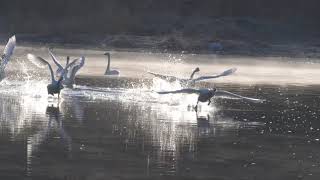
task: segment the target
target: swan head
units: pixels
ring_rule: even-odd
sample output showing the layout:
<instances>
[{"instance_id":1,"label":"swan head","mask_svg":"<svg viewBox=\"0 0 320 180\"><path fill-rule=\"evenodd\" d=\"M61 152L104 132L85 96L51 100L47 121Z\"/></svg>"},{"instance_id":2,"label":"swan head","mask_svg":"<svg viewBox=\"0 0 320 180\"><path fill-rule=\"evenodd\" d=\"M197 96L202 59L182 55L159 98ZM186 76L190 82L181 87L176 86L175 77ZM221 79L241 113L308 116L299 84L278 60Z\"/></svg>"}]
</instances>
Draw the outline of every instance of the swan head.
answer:
<instances>
[{"instance_id":1,"label":"swan head","mask_svg":"<svg viewBox=\"0 0 320 180\"><path fill-rule=\"evenodd\" d=\"M111 53L107 52L105 53L104 54L104 55L109 56L111 55L109 54Z\"/></svg>"},{"instance_id":2,"label":"swan head","mask_svg":"<svg viewBox=\"0 0 320 180\"><path fill-rule=\"evenodd\" d=\"M199 72L200 70L200 68L198 67L196 68L195 68L194 72Z\"/></svg>"}]
</instances>

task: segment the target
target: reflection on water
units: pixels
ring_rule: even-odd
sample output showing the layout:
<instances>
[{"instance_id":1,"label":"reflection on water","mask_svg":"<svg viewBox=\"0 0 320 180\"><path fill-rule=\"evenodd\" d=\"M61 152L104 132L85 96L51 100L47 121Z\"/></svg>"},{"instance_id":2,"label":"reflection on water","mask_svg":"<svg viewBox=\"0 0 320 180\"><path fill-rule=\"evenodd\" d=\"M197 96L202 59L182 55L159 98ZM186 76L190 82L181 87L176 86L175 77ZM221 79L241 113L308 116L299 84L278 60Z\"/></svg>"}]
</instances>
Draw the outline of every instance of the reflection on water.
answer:
<instances>
[{"instance_id":1,"label":"reflection on water","mask_svg":"<svg viewBox=\"0 0 320 180\"><path fill-rule=\"evenodd\" d=\"M57 138L62 140L60 141L66 144L67 149L68 153L72 151L72 145L71 147L72 140L70 136L68 134L63 128L62 119L61 117L62 115L59 110L59 107L55 107L53 105L49 106L48 106L46 110L47 124L46 126L42 126L40 130L33 135L28 136L27 141L27 170L26 172L28 176L32 175L32 162L33 154L37 152L40 145L45 141L46 141L51 138L50 136L52 132L56 132L58 136L54 136L53 138Z\"/></svg>"},{"instance_id":2,"label":"reflection on water","mask_svg":"<svg viewBox=\"0 0 320 180\"><path fill-rule=\"evenodd\" d=\"M98 88L79 86L74 90L64 89L62 102L48 101L47 97L34 96L29 93L16 95L3 90L6 86L2 88L0 99L0 176L6 179L22 179L29 176L33 179L138 179L159 177L177 179L191 178L196 179L211 178L226 179L293 179L302 178L316 179L320 177L319 128L318 116L319 98L314 87L241 86L233 85L219 85L220 87L243 95L264 97L269 102L262 104L252 104L237 100L225 99L216 99L213 105L209 107L203 104L201 111L197 114L192 110L197 96L160 96L150 91L142 89L134 89Z\"/></svg>"}]
</instances>

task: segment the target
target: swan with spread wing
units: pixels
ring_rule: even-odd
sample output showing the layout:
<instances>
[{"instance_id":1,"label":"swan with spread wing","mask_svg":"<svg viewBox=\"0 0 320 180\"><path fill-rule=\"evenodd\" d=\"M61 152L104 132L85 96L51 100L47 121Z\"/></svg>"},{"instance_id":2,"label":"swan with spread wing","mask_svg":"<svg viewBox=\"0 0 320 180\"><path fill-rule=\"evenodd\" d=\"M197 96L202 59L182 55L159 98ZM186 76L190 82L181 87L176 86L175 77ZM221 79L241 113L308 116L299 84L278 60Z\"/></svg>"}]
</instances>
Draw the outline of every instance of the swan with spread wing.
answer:
<instances>
[{"instance_id":1,"label":"swan with spread wing","mask_svg":"<svg viewBox=\"0 0 320 180\"><path fill-rule=\"evenodd\" d=\"M211 102L211 98L216 97L226 97L240 99L246 100L250 102L264 102L265 100L247 97L246 97L229 92L228 91L218 90L216 88L210 89L205 88L201 89L197 89L187 88L188 89L184 89L173 91L168 91L158 92L156 93L163 94L175 94L179 93L194 94L198 94L198 97L197 104L195 107L195 111L197 111L197 107L199 102L208 102L208 104L209 106Z\"/></svg>"},{"instance_id":2,"label":"swan with spread wing","mask_svg":"<svg viewBox=\"0 0 320 180\"><path fill-rule=\"evenodd\" d=\"M181 83L182 84L188 85L191 84L191 85L198 81L209 80L209 79L213 79L225 76L228 76L234 73L237 69L235 68L228 69L219 74L215 75L205 76L201 76L197 78L194 78L195 73L199 72L200 70L198 67L197 68L193 70L192 74L191 74L189 79L180 78L173 76L168 75L164 75L148 71L147 71L148 73L153 75L158 78L162 79L169 82L173 82L177 81Z\"/></svg>"},{"instance_id":3,"label":"swan with spread wing","mask_svg":"<svg viewBox=\"0 0 320 180\"><path fill-rule=\"evenodd\" d=\"M84 65L85 61L85 57L83 56L78 59L73 60L70 64L71 64L69 68L68 68L63 81L63 84L67 86L65 87L72 88L73 88L74 83L75 85L75 80L76 74ZM68 67L69 63L67 60L67 65Z\"/></svg>"},{"instance_id":4,"label":"swan with spread wing","mask_svg":"<svg viewBox=\"0 0 320 180\"><path fill-rule=\"evenodd\" d=\"M8 41L4 49L3 54L0 59L0 82L4 77L5 79L5 70L6 66L10 60L11 57L14 51L16 44L16 40L15 36L12 36Z\"/></svg>"},{"instance_id":5,"label":"swan with spread wing","mask_svg":"<svg viewBox=\"0 0 320 180\"><path fill-rule=\"evenodd\" d=\"M55 95L53 94L58 94L58 98L60 98L60 93L63 88L62 82L64 75L67 72L64 70L62 71L58 78L58 80L55 79L55 76L52 68L49 62L44 59L38 56L36 56L32 54L28 54L27 56L28 60L29 60L38 67L43 68L46 66L48 66L50 72L51 78L51 82L47 87L48 94L50 94L53 96ZM67 69L78 61L80 61L80 59L77 59L77 61L75 61L67 65L65 69Z\"/></svg>"},{"instance_id":6,"label":"swan with spread wing","mask_svg":"<svg viewBox=\"0 0 320 180\"><path fill-rule=\"evenodd\" d=\"M75 81L75 77L77 72L84 66L85 61L85 57L83 56L78 59L73 60L70 64L69 61L69 55L67 58L66 64L64 68L59 61L54 55L50 49L48 49L50 55L53 61L58 68L56 71L56 73L58 76L62 76L60 75L63 74L63 79L62 84L69 88L72 88Z\"/></svg>"}]
</instances>

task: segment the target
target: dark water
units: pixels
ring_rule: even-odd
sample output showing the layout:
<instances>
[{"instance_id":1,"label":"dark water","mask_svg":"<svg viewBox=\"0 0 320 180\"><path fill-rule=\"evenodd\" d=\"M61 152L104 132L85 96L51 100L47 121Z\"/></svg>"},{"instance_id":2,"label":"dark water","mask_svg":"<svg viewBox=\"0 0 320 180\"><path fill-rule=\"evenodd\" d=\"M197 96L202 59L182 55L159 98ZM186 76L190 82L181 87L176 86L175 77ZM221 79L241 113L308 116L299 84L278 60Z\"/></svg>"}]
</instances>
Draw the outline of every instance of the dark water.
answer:
<instances>
[{"instance_id":1,"label":"dark water","mask_svg":"<svg viewBox=\"0 0 320 180\"><path fill-rule=\"evenodd\" d=\"M253 86L227 85L219 84L219 88L243 95L268 99L264 104L255 104L233 99L216 99L211 108L202 103L201 111L198 115L191 109L197 97L173 96L158 96L148 90L140 89L93 88L88 86L79 86L74 90L64 90L63 99L60 103L55 99L1 90L0 103L0 179L63 179L70 180L113 179L289 179L320 179L320 156L319 87L313 86L308 87L289 86L285 87L261 85ZM2 85L0 89L10 89L10 85Z\"/></svg>"}]
</instances>

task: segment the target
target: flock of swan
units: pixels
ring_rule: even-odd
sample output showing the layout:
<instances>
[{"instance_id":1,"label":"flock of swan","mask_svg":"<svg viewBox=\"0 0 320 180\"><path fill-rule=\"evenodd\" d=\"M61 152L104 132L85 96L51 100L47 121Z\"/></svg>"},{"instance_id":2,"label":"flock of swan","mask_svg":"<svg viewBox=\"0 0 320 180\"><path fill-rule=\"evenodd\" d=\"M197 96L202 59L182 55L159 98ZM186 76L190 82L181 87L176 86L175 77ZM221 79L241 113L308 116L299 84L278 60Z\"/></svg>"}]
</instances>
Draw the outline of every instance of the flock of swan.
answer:
<instances>
[{"instance_id":1,"label":"flock of swan","mask_svg":"<svg viewBox=\"0 0 320 180\"><path fill-rule=\"evenodd\" d=\"M75 77L77 72L84 66L85 62L85 56L75 59L70 62L69 55L67 58L66 64L63 66L55 56L50 48L48 52L53 62L57 67L56 73L53 69L50 63L42 57L31 54L27 54L27 59L35 65L40 68L44 68L47 66L49 70L51 78L51 83L47 85L48 94L53 95L58 94L58 99L60 98L60 94L61 90L65 87L72 88L75 81ZM197 111L197 107L199 102L208 102L209 106L211 102L211 98L219 96L225 96L227 97L241 99L253 102L263 102L264 100L246 97L235 94L227 91L219 90L215 88L203 88L199 89L189 88L182 89L173 91L166 91L156 92L159 94L175 94L179 93L196 94L198 95L197 105L193 108ZM201 76L195 79L194 77L196 73L200 72L200 69L198 67L194 69L189 78L181 78L173 76L165 75L153 72L148 71L148 73L156 77L164 80L168 82L178 82L185 87L193 86L197 82L231 75L238 69L232 68L222 72L222 73L216 75L206 76ZM5 47L2 55L0 61L0 81L5 77L5 69L14 51L16 44L16 39L13 35L8 41ZM111 75L120 75L120 72L117 70L112 70L110 67L110 53L107 52L103 55L107 56L108 61L107 68L104 74L108 76Z\"/></svg>"}]
</instances>

